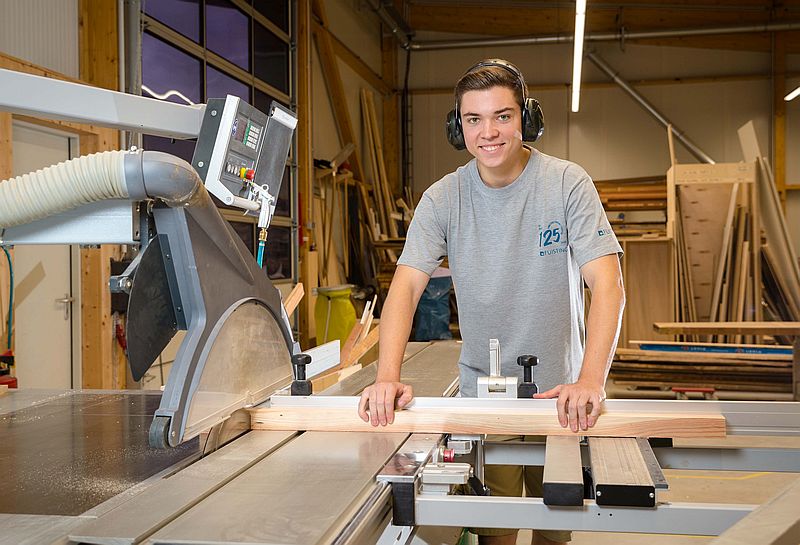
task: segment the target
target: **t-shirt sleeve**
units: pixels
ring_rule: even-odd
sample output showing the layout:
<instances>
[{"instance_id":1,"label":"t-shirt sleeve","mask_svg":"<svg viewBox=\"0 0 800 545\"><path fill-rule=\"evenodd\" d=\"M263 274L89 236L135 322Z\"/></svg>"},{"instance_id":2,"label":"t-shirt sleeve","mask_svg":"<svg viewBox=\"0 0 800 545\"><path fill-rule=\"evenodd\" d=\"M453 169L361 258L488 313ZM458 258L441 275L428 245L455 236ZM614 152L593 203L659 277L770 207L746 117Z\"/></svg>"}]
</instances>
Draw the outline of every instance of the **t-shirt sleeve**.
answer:
<instances>
[{"instance_id":1,"label":"t-shirt sleeve","mask_svg":"<svg viewBox=\"0 0 800 545\"><path fill-rule=\"evenodd\" d=\"M612 229L595 187L590 177L579 167L572 165L565 172L566 210L567 227L570 247L580 267L597 258L607 255L614 254L622 255L622 250ZM566 181L571 178L571 182Z\"/></svg>"},{"instance_id":2,"label":"t-shirt sleeve","mask_svg":"<svg viewBox=\"0 0 800 545\"><path fill-rule=\"evenodd\" d=\"M396 264L409 266L431 275L447 255L446 224L440 221L440 216L448 217L445 209L447 205L446 199L435 198L428 190L422 197L415 210L414 215L408 230L403 251Z\"/></svg>"}]
</instances>

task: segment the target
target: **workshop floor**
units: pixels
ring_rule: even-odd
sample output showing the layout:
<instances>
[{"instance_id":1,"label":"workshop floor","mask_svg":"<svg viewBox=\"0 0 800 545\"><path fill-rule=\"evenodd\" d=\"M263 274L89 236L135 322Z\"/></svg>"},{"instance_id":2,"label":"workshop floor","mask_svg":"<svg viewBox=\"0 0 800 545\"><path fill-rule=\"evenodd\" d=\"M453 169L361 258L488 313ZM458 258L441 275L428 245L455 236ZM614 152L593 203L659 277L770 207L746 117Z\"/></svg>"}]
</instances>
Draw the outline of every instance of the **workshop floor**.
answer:
<instances>
[{"instance_id":1,"label":"workshop floor","mask_svg":"<svg viewBox=\"0 0 800 545\"><path fill-rule=\"evenodd\" d=\"M761 504L800 477L798 473L774 473L756 472L665 470L665 474L671 489L660 496L662 501L691 502L738 503ZM576 532L573 536L572 545L700 545L712 542L712 537L644 534L604 533ZM530 531L521 531L517 541L518 545L530 545L531 535Z\"/></svg>"}]
</instances>

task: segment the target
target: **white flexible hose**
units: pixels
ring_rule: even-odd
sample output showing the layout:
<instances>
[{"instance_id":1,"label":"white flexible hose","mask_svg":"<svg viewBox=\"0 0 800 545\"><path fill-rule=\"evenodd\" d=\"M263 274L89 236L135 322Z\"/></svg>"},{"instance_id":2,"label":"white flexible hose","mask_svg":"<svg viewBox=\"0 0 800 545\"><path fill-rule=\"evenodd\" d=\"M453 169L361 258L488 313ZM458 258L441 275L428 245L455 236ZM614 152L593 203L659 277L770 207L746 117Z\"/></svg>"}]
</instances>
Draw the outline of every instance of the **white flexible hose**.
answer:
<instances>
[{"instance_id":1,"label":"white flexible hose","mask_svg":"<svg viewBox=\"0 0 800 545\"><path fill-rule=\"evenodd\" d=\"M124 160L127 151L107 151L77 158L27 174L0 182L0 229L27 223L89 203L103 200L129 197L125 179Z\"/></svg>"}]
</instances>

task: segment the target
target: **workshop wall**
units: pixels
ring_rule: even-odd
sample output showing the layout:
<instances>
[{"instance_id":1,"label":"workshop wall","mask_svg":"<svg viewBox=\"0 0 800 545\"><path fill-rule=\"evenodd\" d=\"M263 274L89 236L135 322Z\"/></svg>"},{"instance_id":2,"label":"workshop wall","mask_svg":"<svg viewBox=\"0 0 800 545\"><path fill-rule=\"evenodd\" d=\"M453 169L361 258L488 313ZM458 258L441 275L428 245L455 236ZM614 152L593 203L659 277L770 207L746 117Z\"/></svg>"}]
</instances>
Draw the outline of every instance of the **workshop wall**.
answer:
<instances>
[{"instance_id":1,"label":"workshop wall","mask_svg":"<svg viewBox=\"0 0 800 545\"><path fill-rule=\"evenodd\" d=\"M0 52L25 60L37 65L74 78L79 78L79 47L78 0L60 0L56 2L49 0L3 0L0 4Z\"/></svg>"},{"instance_id":2,"label":"workshop wall","mask_svg":"<svg viewBox=\"0 0 800 545\"><path fill-rule=\"evenodd\" d=\"M325 0L325 6L330 30L334 37L359 56L375 74L381 74L381 33L380 20L371 9L356 0ZM330 160L340 152L346 143L339 139L332 102L333 98L328 89L323 72L317 47L312 50L312 131L313 158ZM336 61L340 74L356 146L365 172L371 172L364 134L363 120L360 101L360 89L365 88L374 92L378 124L382 127L381 93L355 71L340 57ZM344 251L341 213L337 208L331 221L333 246L339 263L344 262Z\"/></svg>"}]
</instances>

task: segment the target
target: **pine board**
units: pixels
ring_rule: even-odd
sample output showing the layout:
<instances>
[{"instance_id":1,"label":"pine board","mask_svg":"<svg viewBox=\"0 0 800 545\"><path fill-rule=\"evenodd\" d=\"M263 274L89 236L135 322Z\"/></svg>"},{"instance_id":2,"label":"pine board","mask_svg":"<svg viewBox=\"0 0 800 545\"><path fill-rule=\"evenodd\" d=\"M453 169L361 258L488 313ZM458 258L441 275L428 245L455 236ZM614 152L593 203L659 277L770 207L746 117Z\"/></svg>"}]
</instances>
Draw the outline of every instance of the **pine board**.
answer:
<instances>
[{"instance_id":1,"label":"pine board","mask_svg":"<svg viewBox=\"0 0 800 545\"><path fill-rule=\"evenodd\" d=\"M567 435L629 437L720 437L725 435L725 419L721 414L630 413L603 412L593 428L575 433L559 425L554 402L549 408L494 408L477 405L473 407L461 405L456 408L426 405L424 399L417 398L407 409L395 412L395 421L392 425L374 427L360 419L357 413L358 398L354 398L350 406L287 406L255 408L251 410L251 428L279 431L354 431L422 433L491 434L524 435Z\"/></svg>"}]
</instances>

